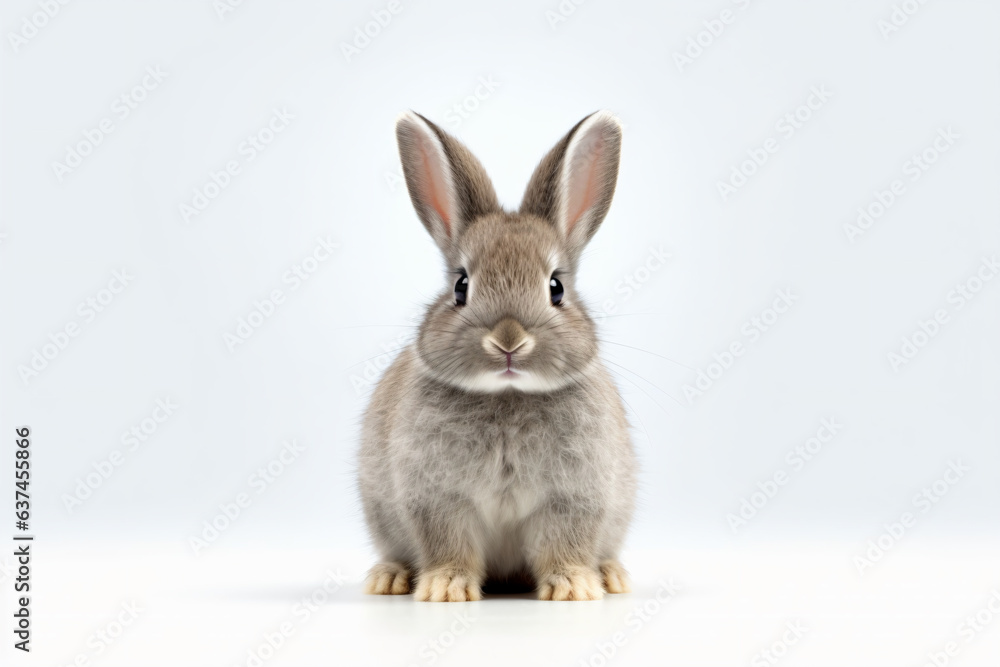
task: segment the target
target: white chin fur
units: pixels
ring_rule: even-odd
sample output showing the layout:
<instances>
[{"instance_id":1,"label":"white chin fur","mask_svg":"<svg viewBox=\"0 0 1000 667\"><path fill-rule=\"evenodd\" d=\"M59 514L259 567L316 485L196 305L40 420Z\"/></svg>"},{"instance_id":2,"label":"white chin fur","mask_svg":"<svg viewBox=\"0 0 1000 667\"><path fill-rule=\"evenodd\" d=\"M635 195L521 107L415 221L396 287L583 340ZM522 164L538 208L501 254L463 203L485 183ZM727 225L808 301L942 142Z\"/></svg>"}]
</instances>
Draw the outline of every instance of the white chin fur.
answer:
<instances>
[{"instance_id":1,"label":"white chin fur","mask_svg":"<svg viewBox=\"0 0 1000 667\"><path fill-rule=\"evenodd\" d=\"M470 378L463 378L457 382L463 388L470 391L497 393L511 389L528 393L539 393L553 391L568 385L568 379L551 380L529 372L516 371L514 376L507 375L503 372L485 372Z\"/></svg>"},{"instance_id":2,"label":"white chin fur","mask_svg":"<svg viewBox=\"0 0 1000 667\"><path fill-rule=\"evenodd\" d=\"M528 393L543 393L556 391L566 387L580 379L559 374L554 379L526 371L516 371L513 377L505 375L504 371L485 371L470 377L443 377L434 371L418 352L415 356L422 373L434 378L470 392L495 393L512 390ZM582 375L588 374L597 362L596 357L584 365Z\"/></svg>"}]
</instances>

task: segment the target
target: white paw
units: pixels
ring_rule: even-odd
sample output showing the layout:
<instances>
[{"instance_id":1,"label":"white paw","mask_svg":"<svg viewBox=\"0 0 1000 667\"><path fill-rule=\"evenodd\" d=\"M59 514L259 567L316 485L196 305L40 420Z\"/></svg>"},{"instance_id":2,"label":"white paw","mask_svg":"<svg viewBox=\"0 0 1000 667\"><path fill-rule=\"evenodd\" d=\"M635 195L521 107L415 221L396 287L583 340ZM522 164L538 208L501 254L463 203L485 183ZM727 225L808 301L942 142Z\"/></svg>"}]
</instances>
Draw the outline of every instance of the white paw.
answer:
<instances>
[{"instance_id":1,"label":"white paw","mask_svg":"<svg viewBox=\"0 0 1000 667\"><path fill-rule=\"evenodd\" d=\"M539 587L538 596L540 600L566 601L597 600L602 599L604 593L598 573L593 568L582 566L570 566L562 568L558 571L539 577L538 581Z\"/></svg>"},{"instance_id":2,"label":"white paw","mask_svg":"<svg viewBox=\"0 0 1000 667\"><path fill-rule=\"evenodd\" d=\"M600 571L602 576L604 589L609 593L626 593L630 592L629 576L621 564L616 560L605 560L600 565Z\"/></svg>"},{"instance_id":3,"label":"white paw","mask_svg":"<svg viewBox=\"0 0 1000 667\"><path fill-rule=\"evenodd\" d=\"M403 564L395 562L379 563L370 569L365 584L365 592L369 594L387 595L392 594L396 595L410 593L410 572Z\"/></svg>"},{"instance_id":4,"label":"white paw","mask_svg":"<svg viewBox=\"0 0 1000 667\"><path fill-rule=\"evenodd\" d=\"M475 578L465 571L447 567L441 567L422 572L418 575L415 596L418 601L452 602L471 601L481 600L482 595L479 583Z\"/></svg>"}]
</instances>

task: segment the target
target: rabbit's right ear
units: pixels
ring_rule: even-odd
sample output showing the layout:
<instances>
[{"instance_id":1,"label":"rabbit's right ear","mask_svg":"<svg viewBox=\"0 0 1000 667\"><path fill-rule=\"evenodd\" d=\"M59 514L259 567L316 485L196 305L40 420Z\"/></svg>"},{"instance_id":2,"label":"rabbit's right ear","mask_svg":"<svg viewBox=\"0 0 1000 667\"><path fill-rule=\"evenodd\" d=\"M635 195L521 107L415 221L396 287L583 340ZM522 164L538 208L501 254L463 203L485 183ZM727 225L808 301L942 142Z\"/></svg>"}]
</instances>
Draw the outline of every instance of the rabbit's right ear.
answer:
<instances>
[{"instance_id":1,"label":"rabbit's right ear","mask_svg":"<svg viewBox=\"0 0 1000 667\"><path fill-rule=\"evenodd\" d=\"M403 171L410 197L418 216L446 257L450 258L456 240L476 217L501 210L494 189L483 167L465 146L419 114L409 111L400 115L396 123L396 133Z\"/></svg>"},{"instance_id":2,"label":"rabbit's right ear","mask_svg":"<svg viewBox=\"0 0 1000 667\"><path fill-rule=\"evenodd\" d=\"M584 118L545 156L531 177L519 212L534 214L549 220L564 238L574 262L606 216L616 187L621 149L622 127L620 121L608 111L599 111Z\"/></svg>"}]
</instances>

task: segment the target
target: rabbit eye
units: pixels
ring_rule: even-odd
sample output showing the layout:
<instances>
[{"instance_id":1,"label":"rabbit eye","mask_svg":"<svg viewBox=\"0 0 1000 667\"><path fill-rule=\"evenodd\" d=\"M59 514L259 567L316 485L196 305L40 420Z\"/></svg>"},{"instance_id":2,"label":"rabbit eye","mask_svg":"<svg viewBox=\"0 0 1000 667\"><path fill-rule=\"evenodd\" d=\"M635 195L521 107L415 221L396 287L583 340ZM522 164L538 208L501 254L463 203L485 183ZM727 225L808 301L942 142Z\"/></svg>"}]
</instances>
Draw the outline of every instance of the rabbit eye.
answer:
<instances>
[{"instance_id":1,"label":"rabbit eye","mask_svg":"<svg viewBox=\"0 0 1000 667\"><path fill-rule=\"evenodd\" d=\"M556 306L560 305L563 299L564 291L561 281L560 281L553 275L550 279L550 291L551 303Z\"/></svg>"},{"instance_id":2,"label":"rabbit eye","mask_svg":"<svg viewBox=\"0 0 1000 667\"><path fill-rule=\"evenodd\" d=\"M462 273L454 288L455 305L462 306L466 304L467 293L469 281L467 274Z\"/></svg>"}]
</instances>

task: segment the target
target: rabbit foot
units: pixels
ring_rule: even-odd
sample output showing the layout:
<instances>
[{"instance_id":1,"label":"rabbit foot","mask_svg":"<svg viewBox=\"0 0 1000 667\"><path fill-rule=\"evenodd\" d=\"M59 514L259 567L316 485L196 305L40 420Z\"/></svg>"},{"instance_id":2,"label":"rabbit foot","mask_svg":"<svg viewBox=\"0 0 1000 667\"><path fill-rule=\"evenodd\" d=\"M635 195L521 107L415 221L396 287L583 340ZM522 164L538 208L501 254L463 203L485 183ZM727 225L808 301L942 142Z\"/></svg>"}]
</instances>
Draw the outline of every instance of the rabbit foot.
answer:
<instances>
[{"instance_id":1,"label":"rabbit foot","mask_svg":"<svg viewBox=\"0 0 1000 667\"><path fill-rule=\"evenodd\" d=\"M538 596L540 600L566 601L571 600L598 600L603 598L603 591L600 578L594 569L584 566L566 566L555 572L539 577L539 583Z\"/></svg>"},{"instance_id":2,"label":"rabbit foot","mask_svg":"<svg viewBox=\"0 0 1000 667\"><path fill-rule=\"evenodd\" d=\"M612 559L601 562L600 567L600 571L602 576L604 589L609 593L626 593L630 592L629 576L619 561Z\"/></svg>"},{"instance_id":3,"label":"rabbit foot","mask_svg":"<svg viewBox=\"0 0 1000 667\"><path fill-rule=\"evenodd\" d=\"M416 599L420 601L450 602L473 601L480 600L482 596L480 585L476 579L467 572L453 567L439 567L422 572L418 576L415 594Z\"/></svg>"},{"instance_id":4,"label":"rabbit foot","mask_svg":"<svg viewBox=\"0 0 1000 667\"><path fill-rule=\"evenodd\" d=\"M400 562L377 563L368 573L365 585L365 592L369 594L386 595L391 594L395 595L406 594L410 592L410 570Z\"/></svg>"}]
</instances>

